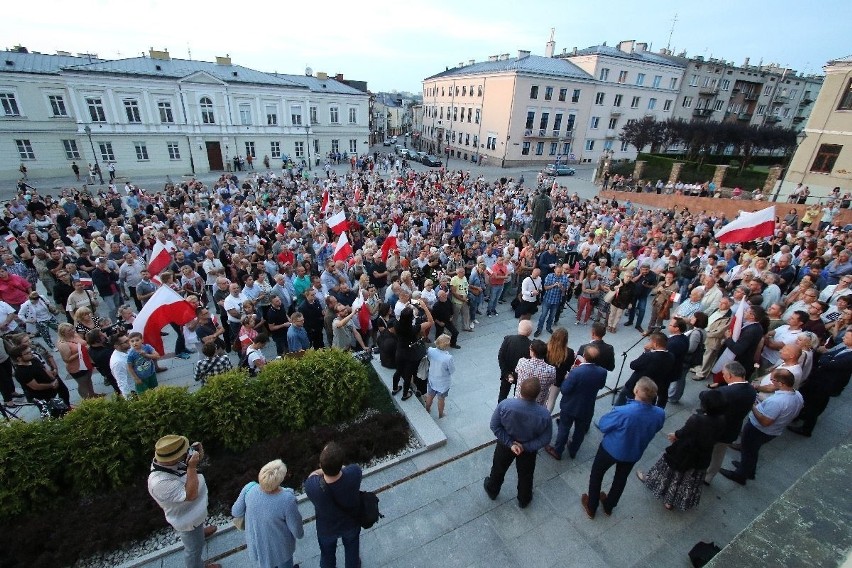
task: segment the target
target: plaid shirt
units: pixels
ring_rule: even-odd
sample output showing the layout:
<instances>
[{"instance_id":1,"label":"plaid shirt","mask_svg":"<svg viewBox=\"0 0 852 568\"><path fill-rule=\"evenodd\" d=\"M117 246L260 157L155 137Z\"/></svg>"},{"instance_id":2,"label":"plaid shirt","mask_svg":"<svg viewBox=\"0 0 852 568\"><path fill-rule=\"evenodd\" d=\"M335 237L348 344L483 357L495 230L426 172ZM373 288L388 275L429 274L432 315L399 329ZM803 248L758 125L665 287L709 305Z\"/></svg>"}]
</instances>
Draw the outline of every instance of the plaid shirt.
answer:
<instances>
[{"instance_id":1,"label":"plaid shirt","mask_svg":"<svg viewBox=\"0 0 852 568\"><path fill-rule=\"evenodd\" d=\"M545 279L543 286L545 288L543 292L543 303L554 305L559 304L562 298L562 290L567 288L569 285L569 280L566 275L556 276L556 273L549 273ZM554 283L558 283L561 285L548 289L546 288L554 284Z\"/></svg>"},{"instance_id":2,"label":"plaid shirt","mask_svg":"<svg viewBox=\"0 0 852 568\"><path fill-rule=\"evenodd\" d=\"M217 356L204 358L198 361L195 366L195 381L204 383L210 377L232 369L232 364L228 356L223 354Z\"/></svg>"},{"instance_id":3,"label":"plaid shirt","mask_svg":"<svg viewBox=\"0 0 852 568\"><path fill-rule=\"evenodd\" d=\"M520 398L521 385L526 380L533 379L538 380L541 386L541 390L536 400L537 404L544 405L548 397L549 386L555 382L556 374L556 370L554 366L550 365L541 359L529 358L521 358L518 363L515 371L517 388L515 394L516 398Z\"/></svg>"}]
</instances>

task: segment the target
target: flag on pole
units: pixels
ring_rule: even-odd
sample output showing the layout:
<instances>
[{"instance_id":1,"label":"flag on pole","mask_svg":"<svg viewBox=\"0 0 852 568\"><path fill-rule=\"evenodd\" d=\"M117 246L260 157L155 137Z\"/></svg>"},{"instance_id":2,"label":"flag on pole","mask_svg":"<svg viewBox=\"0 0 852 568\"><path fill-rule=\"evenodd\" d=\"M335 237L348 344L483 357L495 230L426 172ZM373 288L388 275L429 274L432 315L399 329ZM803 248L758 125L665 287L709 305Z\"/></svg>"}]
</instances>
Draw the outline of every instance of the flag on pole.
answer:
<instances>
[{"instance_id":1,"label":"flag on pole","mask_svg":"<svg viewBox=\"0 0 852 568\"><path fill-rule=\"evenodd\" d=\"M716 239L723 243L739 243L748 241L763 237L771 236L774 232L775 228L775 206L770 207L754 212L745 212L741 211L739 217L726 225L715 234Z\"/></svg>"},{"instance_id":2,"label":"flag on pole","mask_svg":"<svg viewBox=\"0 0 852 568\"><path fill-rule=\"evenodd\" d=\"M174 324L181 326L192 320L195 316L195 310L192 305L172 289L166 286L161 286L147 301L135 319L132 330L142 333L144 342L150 345L162 355L164 351L161 333L162 329L169 324Z\"/></svg>"},{"instance_id":3,"label":"flag on pole","mask_svg":"<svg viewBox=\"0 0 852 568\"><path fill-rule=\"evenodd\" d=\"M383 242L381 248L382 254L382 258L383 262L386 261L390 250L397 247L397 235L398 229L397 224L394 224L390 232Z\"/></svg>"},{"instance_id":4,"label":"flag on pole","mask_svg":"<svg viewBox=\"0 0 852 568\"><path fill-rule=\"evenodd\" d=\"M16 242L16 238L14 234L10 233L9 233L4 236L4 240L10 245Z\"/></svg>"},{"instance_id":5,"label":"flag on pole","mask_svg":"<svg viewBox=\"0 0 852 568\"><path fill-rule=\"evenodd\" d=\"M341 234L349 228L345 213L341 209L341 211L334 215L330 217L327 221L328 226L329 226L334 234Z\"/></svg>"},{"instance_id":6,"label":"flag on pole","mask_svg":"<svg viewBox=\"0 0 852 568\"><path fill-rule=\"evenodd\" d=\"M154 245L148 266L148 270L153 277L164 271L172 262L171 252L176 249L175 245L170 241L164 243L157 239Z\"/></svg>"},{"instance_id":7,"label":"flag on pole","mask_svg":"<svg viewBox=\"0 0 852 568\"><path fill-rule=\"evenodd\" d=\"M338 261L346 261L352 254L352 249L345 232L342 232L334 250L333 256L333 260Z\"/></svg>"},{"instance_id":8,"label":"flag on pole","mask_svg":"<svg viewBox=\"0 0 852 568\"><path fill-rule=\"evenodd\" d=\"M321 213L327 213L328 209L329 201L329 193L328 189L325 189L322 194Z\"/></svg>"},{"instance_id":9,"label":"flag on pole","mask_svg":"<svg viewBox=\"0 0 852 568\"><path fill-rule=\"evenodd\" d=\"M741 333L744 315L745 307L748 301L745 297L740 302L737 311L731 321L730 326L733 341L737 341ZM735 354L726 347L712 369L713 374L721 372L725 365L735 359Z\"/></svg>"}]
</instances>

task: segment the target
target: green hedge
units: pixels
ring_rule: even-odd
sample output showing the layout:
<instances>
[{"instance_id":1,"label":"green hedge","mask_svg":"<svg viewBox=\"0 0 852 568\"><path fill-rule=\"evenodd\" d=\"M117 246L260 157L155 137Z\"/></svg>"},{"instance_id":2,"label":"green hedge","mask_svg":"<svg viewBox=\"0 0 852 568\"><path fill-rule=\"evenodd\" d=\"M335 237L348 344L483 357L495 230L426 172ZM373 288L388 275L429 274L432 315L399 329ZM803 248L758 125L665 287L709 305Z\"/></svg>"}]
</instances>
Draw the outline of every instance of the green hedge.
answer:
<instances>
[{"instance_id":1,"label":"green hedge","mask_svg":"<svg viewBox=\"0 0 852 568\"><path fill-rule=\"evenodd\" d=\"M715 165L729 163L731 157L727 160L718 162L711 161L707 157L702 165L697 162L689 162L673 157L641 153L637 158L646 162L642 176L642 180L650 180L653 185L659 179L668 182L674 162L684 162L679 178L683 183L701 183L712 180L715 172ZM758 187L762 188L768 176L768 172L756 171L748 168L740 174L738 164L734 163L727 171L724 182L724 187L733 187L738 186L745 190L751 191ZM624 162L612 165L611 172L627 176L632 175L635 167L635 162Z\"/></svg>"},{"instance_id":2,"label":"green hedge","mask_svg":"<svg viewBox=\"0 0 852 568\"><path fill-rule=\"evenodd\" d=\"M181 387L162 387L144 393L135 400L86 400L62 420L28 423L13 423L0 429L0 515L11 517L48 508L53 498L88 495L123 487L145 475L151 460L155 441L164 434L179 433L203 442L208 450L224 449L240 451L265 438L322 424L332 424L352 418L360 411L369 387L367 368L348 354L337 350L308 351L303 358L271 361L255 379L237 369L209 379L206 387L192 393Z\"/></svg>"}]
</instances>

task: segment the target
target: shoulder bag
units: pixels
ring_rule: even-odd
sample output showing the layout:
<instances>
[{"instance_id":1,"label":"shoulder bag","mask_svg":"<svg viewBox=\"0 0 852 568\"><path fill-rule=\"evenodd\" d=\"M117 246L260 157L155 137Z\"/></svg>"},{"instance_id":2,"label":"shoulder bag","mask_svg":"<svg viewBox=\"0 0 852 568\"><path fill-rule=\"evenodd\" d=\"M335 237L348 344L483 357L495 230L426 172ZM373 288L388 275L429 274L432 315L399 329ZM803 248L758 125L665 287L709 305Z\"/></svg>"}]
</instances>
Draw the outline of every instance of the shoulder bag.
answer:
<instances>
[{"instance_id":1,"label":"shoulder bag","mask_svg":"<svg viewBox=\"0 0 852 568\"><path fill-rule=\"evenodd\" d=\"M332 501L338 509L342 511L362 527L366 529L371 528L379 519L385 516L379 512L379 499L374 492L362 491L359 492L359 501L358 510L354 512L341 506L337 501L332 492L327 491L327 484L322 477L320 483L322 490L331 497Z\"/></svg>"}]
</instances>

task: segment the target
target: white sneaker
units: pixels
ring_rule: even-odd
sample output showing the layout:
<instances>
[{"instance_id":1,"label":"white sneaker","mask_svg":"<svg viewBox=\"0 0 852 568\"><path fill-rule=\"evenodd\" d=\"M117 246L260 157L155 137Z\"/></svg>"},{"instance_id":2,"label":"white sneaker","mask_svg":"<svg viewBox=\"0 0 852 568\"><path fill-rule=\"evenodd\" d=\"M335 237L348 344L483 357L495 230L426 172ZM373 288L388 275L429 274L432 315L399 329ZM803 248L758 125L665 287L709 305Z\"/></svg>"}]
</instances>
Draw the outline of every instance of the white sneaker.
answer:
<instances>
[{"instance_id":1,"label":"white sneaker","mask_svg":"<svg viewBox=\"0 0 852 568\"><path fill-rule=\"evenodd\" d=\"M473 331L475 326L474 324L471 324L469 328L471 332L472 331Z\"/></svg>"},{"instance_id":2,"label":"white sneaker","mask_svg":"<svg viewBox=\"0 0 852 568\"><path fill-rule=\"evenodd\" d=\"M478 324L480 323L479 320L475 319L474 319L472 323L472 324L476 325L474 324Z\"/></svg>"}]
</instances>

